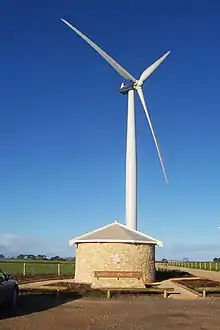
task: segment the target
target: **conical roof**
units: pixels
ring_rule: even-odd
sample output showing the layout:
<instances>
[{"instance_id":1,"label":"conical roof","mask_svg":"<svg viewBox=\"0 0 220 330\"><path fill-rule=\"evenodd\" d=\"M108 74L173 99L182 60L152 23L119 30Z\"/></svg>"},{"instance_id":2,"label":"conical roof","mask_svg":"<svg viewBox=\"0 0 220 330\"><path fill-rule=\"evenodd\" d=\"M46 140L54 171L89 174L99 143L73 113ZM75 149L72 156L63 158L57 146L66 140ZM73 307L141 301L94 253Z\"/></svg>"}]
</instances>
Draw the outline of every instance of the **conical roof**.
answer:
<instances>
[{"instance_id":1,"label":"conical roof","mask_svg":"<svg viewBox=\"0 0 220 330\"><path fill-rule=\"evenodd\" d=\"M162 242L152 237L135 230L128 228L128 227L117 222L115 222L110 224L78 237L69 241L69 245L80 243L99 242L107 242L111 243L112 242L131 243L150 244L154 244L159 246L163 246Z\"/></svg>"}]
</instances>

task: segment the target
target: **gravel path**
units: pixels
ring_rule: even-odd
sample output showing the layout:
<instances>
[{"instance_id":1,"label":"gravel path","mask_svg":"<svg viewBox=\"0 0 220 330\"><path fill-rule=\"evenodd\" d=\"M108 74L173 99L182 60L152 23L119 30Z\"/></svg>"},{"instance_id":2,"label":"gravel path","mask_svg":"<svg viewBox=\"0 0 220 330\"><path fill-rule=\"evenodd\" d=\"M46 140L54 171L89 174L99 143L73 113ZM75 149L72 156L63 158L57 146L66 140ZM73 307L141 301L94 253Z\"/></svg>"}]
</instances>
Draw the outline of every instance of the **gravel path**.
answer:
<instances>
[{"instance_id":1,"label":"gravel path","mask_svg":"<svg viewBox=\"0 0 220 330\"><path fill-rule=\"evenodd\" d=\"M167 268L172 269L176 269L190 273L195 276L198 277L204 278L208 278L208 279L216 281L220 281L220 272L216 271L203 270L190 268L173 266L170 266Z\"/></svg>"}]
</instances>

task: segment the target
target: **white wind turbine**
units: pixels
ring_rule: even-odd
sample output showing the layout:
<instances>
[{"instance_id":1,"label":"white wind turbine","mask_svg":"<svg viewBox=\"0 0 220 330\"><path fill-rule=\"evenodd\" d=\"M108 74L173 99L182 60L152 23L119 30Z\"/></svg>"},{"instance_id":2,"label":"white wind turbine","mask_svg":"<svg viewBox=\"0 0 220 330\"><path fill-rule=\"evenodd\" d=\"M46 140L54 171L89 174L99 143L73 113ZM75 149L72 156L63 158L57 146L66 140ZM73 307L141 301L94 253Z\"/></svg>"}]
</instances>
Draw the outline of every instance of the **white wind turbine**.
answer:
<instances>
[{"instance_id":1,"label":"white wind turbine","mask_svg":"<svg viewBox=\"0 0 220 330\"><path fill-rule=\"evenodd\" d=\"M128 94L128 103L127 126L127 134L126 157L126 225L132 229L137 230L137 169L136 142L135 123L134 100L134 92L137 91L145 112L158 154L163 173L166 183L168 183L166 173L161 154L154 130L151 121L150 117L144 97L142 89L142 86L144 82L166 58L170 54L170 50L156 61L143 72L138 80L136 79L112 58L92 41L72 25L65 20L60 19L83 39L95 50L124 78L129 81L129 85L121 84L120 92L123 94Z\"/></svg>"}]
</instances>

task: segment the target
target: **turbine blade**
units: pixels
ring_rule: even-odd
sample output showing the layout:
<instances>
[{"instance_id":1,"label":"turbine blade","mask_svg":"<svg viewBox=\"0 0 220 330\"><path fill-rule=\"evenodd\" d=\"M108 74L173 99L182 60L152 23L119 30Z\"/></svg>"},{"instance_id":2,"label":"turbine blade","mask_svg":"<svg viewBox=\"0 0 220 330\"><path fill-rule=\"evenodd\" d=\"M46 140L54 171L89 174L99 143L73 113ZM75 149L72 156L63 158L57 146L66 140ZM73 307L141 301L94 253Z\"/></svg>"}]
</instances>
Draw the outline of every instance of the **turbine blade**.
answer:
<instances>
[{"instance_id":1,"label":"turbine blade","mask_svg":"<svg viewBox=\"0 0 220 330\"><path fill-rule=\"evenodd\" d=\"M131 81L135 83L137 80L128 72L119 64L105 52L98 46L92 41L87 37L71 24L65 20L61 18L62 21L70 28L75 32L83 39L95 50L114 68L120 75L126 79Z\"/></svg>"},{"instance_id":2,"label":"turbine blade","mask_svg":"<svg viewBox=\"0 0 220 330\"><path fill-rule=\"evenodd\" d=\"M158 142L152 125L151 120L146 104L144 97L142 88L138 86L137 91L138 94L144 109L148 122L152 135L154 140L158 155L162 169L166 183L168 183L167 177L163 161L160 150Z\"/></svg>"},{"instance_id":3,"label":"turbine blade","mask_svg":"<svg viewBox=\"0 0 220 330\"><path fill-rule=\"evenodd\" d=\"M166 58L169 55L170 51L169 51L161 57L156 61L142 73L139 79L140 82L143 83L156 69Z\"/></svg>"}]
</instances>

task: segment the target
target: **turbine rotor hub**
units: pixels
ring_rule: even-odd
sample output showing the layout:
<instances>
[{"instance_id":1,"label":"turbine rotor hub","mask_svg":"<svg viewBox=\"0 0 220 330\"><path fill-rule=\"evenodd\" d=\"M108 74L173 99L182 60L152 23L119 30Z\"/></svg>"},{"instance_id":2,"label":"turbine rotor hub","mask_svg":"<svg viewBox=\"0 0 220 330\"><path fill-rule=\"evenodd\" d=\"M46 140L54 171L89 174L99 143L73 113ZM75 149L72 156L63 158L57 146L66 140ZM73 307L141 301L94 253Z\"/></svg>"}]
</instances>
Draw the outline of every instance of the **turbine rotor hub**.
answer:
<instances>
[{"instance_id":1,"label":"turbine rotor hub","mask_svg":"<svg viewBox=\"0 0 220 330\"><path fill-rule=\"evenodd\" d=\"M138 82L137 80L135 84L134 82L134 88L136 89L142 87L143 83L143 81L139 80Z\"/></svg>"}]
</instances>

